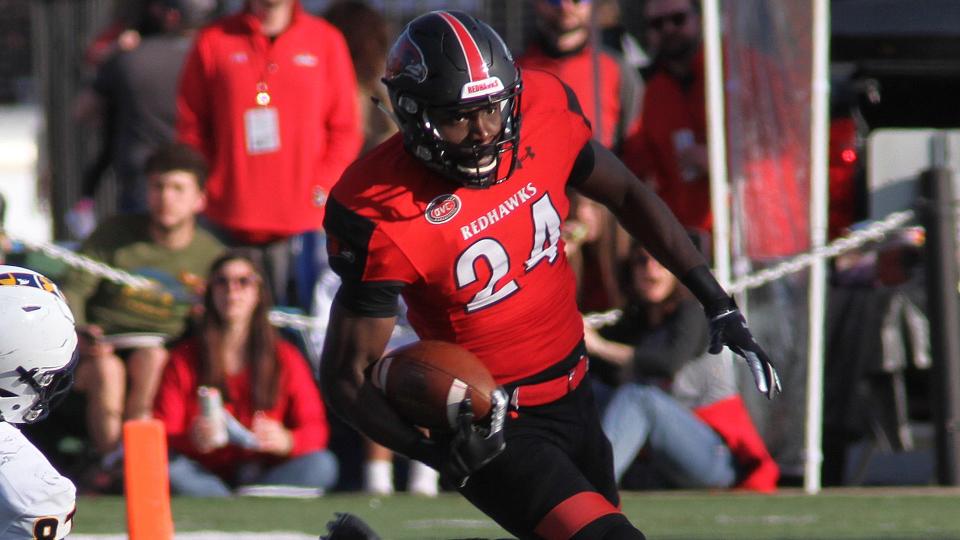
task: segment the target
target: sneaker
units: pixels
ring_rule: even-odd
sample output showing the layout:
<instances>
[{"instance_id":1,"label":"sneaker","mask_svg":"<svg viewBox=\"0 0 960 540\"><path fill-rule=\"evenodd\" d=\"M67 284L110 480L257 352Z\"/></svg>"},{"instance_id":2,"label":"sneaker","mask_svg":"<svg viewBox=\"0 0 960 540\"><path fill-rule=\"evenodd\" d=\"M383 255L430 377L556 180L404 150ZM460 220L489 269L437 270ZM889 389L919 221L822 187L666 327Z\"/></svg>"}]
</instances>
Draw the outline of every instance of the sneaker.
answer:
<instances>
[{"instance_id":1,"label":"sneaker","mask_svg":"<svg viewBox=\"0 0 960 540\"><path fill-rule=\"evenodd\" d=\"M418 461L411 461L409 470L408 489L410 493L417 495L429 497L436 497L439 492L439 473L435 470L425 464Z\"/></svg>"},{"instance_id":2,"label":"sneaker","mask_svg":"<svg viewBox=\"0 0 960 540\"><path fill-rule=\"evenodd\" d=\"M393 465L391 461L377 460L369 460L364 465L364 491L369 494L381 496L387 496L392 495L394 491L393 482Z\"/></svg>"}]
</instances>

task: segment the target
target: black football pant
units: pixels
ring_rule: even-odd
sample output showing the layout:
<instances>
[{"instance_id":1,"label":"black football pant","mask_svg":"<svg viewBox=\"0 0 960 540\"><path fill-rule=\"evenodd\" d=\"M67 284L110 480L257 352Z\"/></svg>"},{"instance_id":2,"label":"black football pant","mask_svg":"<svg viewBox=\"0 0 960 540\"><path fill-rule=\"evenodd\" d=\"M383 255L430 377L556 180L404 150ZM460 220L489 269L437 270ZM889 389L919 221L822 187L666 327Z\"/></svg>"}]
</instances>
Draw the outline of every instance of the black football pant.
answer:
<instances>
[{"instance_id":1,"label":"black football pant","mask_svg":"<svg viewBox=\"0 0 960 540\"><path fill-rule=\"evenodd\" d=\"M506 449L502 454L471 476L461 492L469 501L512 534L520 538L568 539L605 538L644 538L619 511L619 498L613 472L611 447L603 432L589 381L585 381L574 390L557 400L548 404L511 410L505 422Z\"/></svg>"}]
</instances>

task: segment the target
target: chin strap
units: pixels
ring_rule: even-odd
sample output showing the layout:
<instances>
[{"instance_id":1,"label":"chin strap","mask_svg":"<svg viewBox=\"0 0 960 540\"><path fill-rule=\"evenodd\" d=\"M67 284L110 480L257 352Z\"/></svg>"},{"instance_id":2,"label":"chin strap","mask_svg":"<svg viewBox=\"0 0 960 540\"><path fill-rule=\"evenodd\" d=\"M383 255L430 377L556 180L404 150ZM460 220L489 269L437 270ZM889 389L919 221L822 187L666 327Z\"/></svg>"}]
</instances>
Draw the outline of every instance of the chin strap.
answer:
<instances>
[{"instance_id":1,"label":"chin strap","mask_svg":"<svg viewBox=\"0 0 960 540\"><path fill-rule=\"evenodd\" d=\"M374 96L369 97L376 107L386 115L391 120L392 120L399 130L402 131L402 126L399 118L393 111L386 107L382 100Z\"/></svg>"}]
</instances>

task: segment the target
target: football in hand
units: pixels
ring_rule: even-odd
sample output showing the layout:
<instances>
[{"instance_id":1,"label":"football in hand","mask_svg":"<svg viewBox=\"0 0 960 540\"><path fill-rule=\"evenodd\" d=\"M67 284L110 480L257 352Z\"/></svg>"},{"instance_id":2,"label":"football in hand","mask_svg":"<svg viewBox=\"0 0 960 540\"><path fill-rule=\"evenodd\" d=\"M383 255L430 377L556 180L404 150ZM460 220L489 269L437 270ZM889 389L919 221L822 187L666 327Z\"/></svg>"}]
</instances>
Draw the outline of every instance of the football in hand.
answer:
<instances>
[{"instance_id":1,"label":"football in hand","mask_svg":"<svg viewBox=\"0 0 960 540\"><path fill-rule=\"evenodd\" d=\"M424 340L401 347L385 354L374 366L371 372L372 384L381 390L394 410L411 424L434 430L448 431L455 428L461 402L468 397L471 401L475 422L483 419L489 414L491 407L491 393L496 389L496 383L484 364L472 353L461 346L448 342Z\"/></svg>"}]
</instances>

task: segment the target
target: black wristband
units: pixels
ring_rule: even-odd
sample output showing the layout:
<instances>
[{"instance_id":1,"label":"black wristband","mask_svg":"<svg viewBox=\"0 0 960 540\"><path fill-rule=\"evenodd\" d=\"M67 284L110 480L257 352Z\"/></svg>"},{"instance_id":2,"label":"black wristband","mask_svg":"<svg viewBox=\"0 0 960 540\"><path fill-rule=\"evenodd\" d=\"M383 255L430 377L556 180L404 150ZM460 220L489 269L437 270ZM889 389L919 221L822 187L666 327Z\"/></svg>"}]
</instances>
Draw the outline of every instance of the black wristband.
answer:
<instances>
[{"instance_id":1,"label":"black wristband","mask_svg":"<svg viewBox=\"0 0 960 540\"><path fill-rule=\"evenodd\" d=\"M717 314L735 307L734 301L719 284L706 265L700 265L690 270L681 278L681 282L693 293L703 306L708 317L712 317Z\"/></svg>"}]
</instances>

